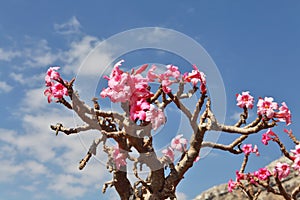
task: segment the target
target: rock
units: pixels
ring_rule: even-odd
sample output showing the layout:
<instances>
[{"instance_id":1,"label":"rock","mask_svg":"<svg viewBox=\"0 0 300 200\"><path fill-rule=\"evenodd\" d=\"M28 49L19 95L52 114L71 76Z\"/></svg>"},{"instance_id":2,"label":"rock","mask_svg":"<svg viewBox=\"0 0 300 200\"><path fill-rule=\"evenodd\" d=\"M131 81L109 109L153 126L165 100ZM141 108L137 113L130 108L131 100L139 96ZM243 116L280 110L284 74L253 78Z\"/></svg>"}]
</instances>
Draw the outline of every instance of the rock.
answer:
<instances>
[{"instance_id":1,"label":"rock","mask_svg":"<svg viewBox=\"0 0 300 200\"><path fill-rule=\"evenodd\" d=\"M243 192L241 189L237 189L232 192L233 193L228 192L227 187L227 183L216 186L215 186L205 191L196 197L194 200L243 200L247 199L247 197ZM292 169L290 175L286 178L282 180L283 185L286 190L290 193L295 187L300 185L300 176L297 171L293 170ZM264 190L259 196L258 200L283 200L285 199L281 196L275 195L271 193ZM274 161L267 166L268 170L273 170L275 165L278 161L283 162L290 162L287 158L283 157L279 159ZM300 200L300 194L296 198ZM274 180L271 184L275 184ZM275 188L277 189L276 185Z\"/></svg>"}]
</instances>

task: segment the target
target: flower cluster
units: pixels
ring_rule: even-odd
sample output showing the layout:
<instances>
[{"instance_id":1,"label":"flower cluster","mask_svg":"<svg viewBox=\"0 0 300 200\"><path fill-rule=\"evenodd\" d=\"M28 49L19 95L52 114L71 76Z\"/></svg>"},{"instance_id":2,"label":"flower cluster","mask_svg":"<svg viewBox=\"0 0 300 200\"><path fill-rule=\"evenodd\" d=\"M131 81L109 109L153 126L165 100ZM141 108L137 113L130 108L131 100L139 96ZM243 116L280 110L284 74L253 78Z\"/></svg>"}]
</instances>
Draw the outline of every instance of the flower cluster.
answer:
<instances>
[{"instance_id":1,"label":"flower cluster","mask_svg":"<svg viewBox=\"0 0 300 200\"><path fill-rule=\"evenodd\" d=\"M257 105L257 114L265 116L269 119L276 118L280 121L282 122L286 122L287 126L291 124L291 112L285 102L282 102L280 108L277 103L273 101L275 100L271 97L266 97L263 99L264 98L259 98ZM241 108L245 108L252 109L254 104L254 100L253 96L251 96L249 91L245 91L247 92L242 92L242 94L237 94L236 96L237 104L235 104Z\"/></svg>"},{"instance_id":2,"label":"flower cluster","mask_svg":"<svg viewBox=\"0 0 300 200\"><path fill-rule=\"evenodd\" d=\"M254 153L258 156L260 155L258 149L257 145L256 144L253 148L252 145L253 144L244 144L242 148L242 152L243 151L245 155L250 155L250 153Z\"/></svg>"},{"instance_id":3,"label":"flower cluster","mask_svg":"<svg viewBox=\"0 0 300 200\"><path fill-rule=\"evenodd\" d=\"M62 84L63 82L63 81L60 75L60 74L56 71L60 69L60 67L50 67L47 71L45 78L45 83L46 87L49 87L44 91L44 95L47 96L48 100L48 104L49 103L52 101L52 97L59 99L63 98L64 94L66 96L68 96L68 92L66 87Z\"/></svg>"},{"instance_id":4,"label":"flower cluster","mask_svg":"<svg viewBox=\"0 0 300 200\"><path fill-rule=\"evenodd\" d=\"M191 73L185 73L183 76L184 83L185 82L190 82L194 85L192 86L196 86L196 85L199 81L201 84L200 88L202 93L206 93L207 92L206 83L206 77L204 73L200 71L199 70L196 65L193 65L194 71L193 69Z\"/></svg>"},{"instance_id":5,"label":"flower cluster","mask_svg":"<svg viewBox=\"0 0 300 200\"><path fill-rule=\"evenodd\" d=\"M294 169L299 171L300 173L300 144L296 145L294 150L291 150L291 151L294 155L294 161L292 166Z\"/></svg>"},{"instance_id":6,"label":"flower cluster","mask_svg":"<svg viewBox=\"0 0 300 200\"><path fill-rule=\"evenodd\" d=\"M112 72L109 77L105 77L108 81L108 87L102 90L100 96L104 98L109 97L112 102L129 102L130 110L130 119L134 121L138 120L152 122L152 128L155 130L161 125L165 123L165 117L163 111L152 106L147 100L154 95L150 92L148 83L149 79L144 77L140 74L147 68L147 64L142 66L134 72L134 70L131 74L124 72L119 68L125 60L121 60L121 61L115 64Z\"/></svg>"},{"instance_id":7,"label":"flower cluster","mask_svg":"<svg viewBox=\"0 0 300 200\"><path fill-rule=\"evenodd\" d=\"M292 167L300 172L300 144L299 144L297 145L296 145L294 150L291 150L291 154L294 155L290 157L293 159L293 163ZM261 140L263 144L268 145L268 141L273 140L277 138L278 138L277 134L275 133L269 128L267 132L262 135L262 140ZM290 130L284 129L284 133L285 132L289 134L292 134L292 130ZM279 174L282 172L279 172L278 176L280 177L283 176Z\"/></svg>"},{"instance_id":8,"label":"flower cluster","mask_svg":"<svg viewBox=\"0 0 300 200\"><path fill-rule=\"evenodd\" d=\"M291 124L291 113L285 102L282 102L282 106L280 108L276 102L273 102L274 99L271 97L265 97L264 99L260 98L257 104L257 114L260 115L264 115L268 118L270 119L274 118L278 118L279 121L286 122L287 126ZM277 113L276 110L279 110Z\"/></svg>"},{"instance_id":9,"label":"flower cluster","mask_svg":"<svg viewBox=\"0 0 300 200\"><path fill-rule=\"evenodd\" d=\"M171 90L170 86L174 83L177 82L179 82L180 73L177 66L172 65L168 65L166 66L167 70L164 73L160 74L159 75L154 73L154 72L157 67L154 64L148 72L147 77L149 81L149 82L153 82L157 80L161 83L162 87L162 89L166 94L172 91Z\"/></svg>"},{"instance_id":10,"label":"flower cluster","mask_svg":"<svg viewBox=\"0 0 300 200\"><path fill-rule=\"evenodd\" d=\"M178 135L174 138L173 138L171 142L171 146L166 149L165 149L161 152L173 162L174 160L175 154L174 150L176 150L182 152L186 151L188 141L185 137L184 139L182 134Z\"/></svg>"},{"instance_id":11,"label":"flower cluster","mask_svg":"<svg viewBox=\"0 0 300 200\"><path fill-rule=\"evenodd\" d=\"M157 81L157 82L161 83L162 91L167 94L171 92L171 84L180 82L181 74L177 66L171 65L166 65L166 71L160 74L156 74L155 71L157 67L154 65L148 70L146 78L140 74L145 71L148 65L144 65L135 71L133 69L131 73L122 71L120 67L125 60L122 60L115 64L111 73L109 77L105 76L104 78L108 80L108 87L101 91L100 96L104 98L109 97L112 102L128 102L130 109L130 119L136 122L138 120L147 122L151 122L153 130L155 130L163 124L164 124L166 120L163 110L160 109L149 103L149 100L153 95L149 89L149 83ZM195 65L194 70L190 73L183 76L184 82L192 82L194 86L200 81L205 88L206 81L204 73L199 71Z\"/></svg>"},{"instance_id":12,"label":"flower cluster","mask_svg":"<svg viewBox=\"0 0 300 200\"><path fill-rule=\"evenodd\" d=\"M269 180L270 177L276 177L280 180L287 177L290 173L291 167L300 172L300 144L299 144L295 146L295 149L291 150L293 163L289 164L284 162L277 162L273 169L271 171L265 167L258 170L252 173L247 173L247 174L236 171L236 178L234 182L231 178L228 182L228 191L231 192L240 184L242 184L241 180L242 181L247 181L251 183L252 184L256 185L258 184L257 180L265 181ZM248 155L252 152L254 148L251 147L251 145L244 145L242 149L246 155ZM273 136L272 132L269 128L268 132Z\"/></svg>"}]
</instances>

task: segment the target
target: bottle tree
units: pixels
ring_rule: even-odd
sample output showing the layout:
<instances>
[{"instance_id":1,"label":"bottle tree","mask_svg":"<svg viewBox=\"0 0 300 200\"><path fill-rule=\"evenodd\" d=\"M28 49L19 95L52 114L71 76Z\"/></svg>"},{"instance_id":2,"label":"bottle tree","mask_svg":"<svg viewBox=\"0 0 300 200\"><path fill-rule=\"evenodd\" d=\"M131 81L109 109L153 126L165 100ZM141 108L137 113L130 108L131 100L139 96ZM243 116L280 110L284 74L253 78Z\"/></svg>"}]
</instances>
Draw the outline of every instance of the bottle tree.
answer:
<instances>
[{"instance_id":1,"label":"bottle tree","mask_svg":"<svg viewBox=\"0 0 300 200\"><path fill-rule=\"evenodd\" d=\"M199 70L195 65L190 72L181 73L175 65L167 65L163 72L159 73L154 65L150 67L146 64L135 70L124 72L121 68L123 60L115 64L110 75L104 77L107 81L107 88L103 89L99 95L103 98L109 98L111 102L121 104L122 112L102 111L97 98L93 98L93 107L86 104L74 90L75 78L69 81L64 80L58 72L59 67L50 67L45 76L46 89L44 93L48 98L48 102L57 102L75 112L85 125L69 128L60 123L50 126L56 133L75 134L90 130L98 130L102 136L93 142L85 157L80 162L79 169L83 169L92 155L96 155L97 146L102 142L102 149L107 155L107 168L113 177L111 181L104 183L103 192L109 187L114 187L122 200L131 199L159 200L166 199L176 199L176 189L186 173L199 158L200 148L209 147L233 154L241 154L245 156L239 171L236 172L236 178L228 181L228 188L230 192L239 188L251 199L257 199L263 189L289 200L296 199L300 191L300 184L288 192L282 184L282 180L289 175L291 169L300 171L300 142L296 139L291 130L283 129L295 144L295 149L289 152L276 133L272 132L272 128L282 122L289 126L291 122L291 112L284 101L279 106L272 97L259 98L257 105L257 116L254 121L247 123L248 109L253 109L255 100L247 90L236 96L237 104L242 110L239 120L233 125L221 124L215 116L211 106L211 100L208 93L205 74ZM178 135L170 142L170 146L162 151L162 156L158 156L159 152L154 148L153 131L166 123L172 123L167 121L164 111L170 104L174 104L186 117L192 130L191 138L184 138L183 135ZM246 173L245 168L251 153L259 155L257 147L250 144L245 144L245 140L252 135L263 131L262 142L266 145L271 141L276 142L283 154L291 162L277 164L273 170L262 168L252 173ZM237 137L229 144L216 143L204 141L204 136L210 131L222 131L222 134L233 134ZM199 97L193 109L189 109L184 103L184 99L190 98L199 93ZM150 172L143 178L139 172L146 166ZM128 178L128 172L133 172L136 178L136 182L131 182ZM117 145L112 146L107 143L107 139L114 140ZM150 87L151 83L158 83L159 87L154 90ZM179 160L174 159L175 152L180 152L181 156ZM131 155L133 150L138 152L138 156ZM132 168L127 167L128 162L133 162ZM187 84L192 85L192 89L188 89ZM276 184L271 184L273 179ZM259 188L253 191L253 187Z\"/></svg>"}]
</instances>

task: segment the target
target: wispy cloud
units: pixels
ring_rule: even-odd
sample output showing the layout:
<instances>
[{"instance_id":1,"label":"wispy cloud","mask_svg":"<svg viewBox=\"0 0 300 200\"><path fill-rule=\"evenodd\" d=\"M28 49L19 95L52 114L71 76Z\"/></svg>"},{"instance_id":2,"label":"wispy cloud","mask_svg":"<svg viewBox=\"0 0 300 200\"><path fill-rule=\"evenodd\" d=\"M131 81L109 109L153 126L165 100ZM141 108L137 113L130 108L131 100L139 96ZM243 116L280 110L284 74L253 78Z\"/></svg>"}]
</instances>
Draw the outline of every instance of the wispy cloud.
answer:
<instances>
[{"instance_id":1,"label":"wispy cloud","mask_svg":"<svg viewBox=\"0 0 300 200\"><path fill-rule=\"evenodd\" d=\"M47 40L46 39L42 39L38 40L28 37L26 38L27 42L27 47L22 50L22 52L24 55L24 60L25 60L23 65L27 67L44 67L49 65L53 65L53 63L59 59L60 54L60 50L56 50L54 53L52 49L49 45Z\"/></svg>"},{"instance_id":2,"label":"wispy cloud","mask_svg":"<svg viewBox=\"0 0 300 200\"><path fill-rule=\"evenodd\" d=\"M57 33L65 35L76 34L81 32L80 30L81 26L80 21L79 23L78 19L74 16L66 22L65 23L57 24L59 23L54 24L54 28Z\"/></svg>"},{"instance_id":3,"label":"wispy cloud","mask_svg":"<svg viewBox=\"0 0 300 200\"><path fill-rule=\"evenodd\" d=\"M0 60L6 61L10 61L16 57L17 57L21 56L21 52L17 51L7 50L2 49L4 48L0 48Z\"/></svg>"},{"instance_id":4,"label":"wispy cloud","mask_svg":"<svg viewBox=\"0 0 300 200\"><path fill-rule=\"evenodd\" d=\"M5 93L10 92L13 88L14 87L10 85L4 81L0 81L0 93Z\"/></svg>"}]
</instances>

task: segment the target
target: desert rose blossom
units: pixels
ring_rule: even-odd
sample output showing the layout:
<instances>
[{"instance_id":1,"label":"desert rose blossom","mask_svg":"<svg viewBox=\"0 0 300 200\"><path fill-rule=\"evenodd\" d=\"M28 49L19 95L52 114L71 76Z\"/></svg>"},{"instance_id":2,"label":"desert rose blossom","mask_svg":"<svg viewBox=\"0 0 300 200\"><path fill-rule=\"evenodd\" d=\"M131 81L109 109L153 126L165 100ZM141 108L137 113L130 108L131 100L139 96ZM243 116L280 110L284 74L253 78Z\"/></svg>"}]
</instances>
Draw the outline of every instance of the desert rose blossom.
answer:
<instances>
[{"instance_id":1,"label":"desert rose blossom","mask_svg":"<svg viewBox=\"0 0 300 200\"><path fill-rule=\"evenodd\" d=\"M166 68L167 66L167 71L165 73L167 76L172 77L178 80L181 74L180 75L180 71L179 71L177 66L171 65L167 65Z\"/></svg>"},{"instance_id":2,"label":"desert rose blossom","mask_svg":"<svg viewBox=\"0 0 300 200\"><path fill-rule=\"evenodd\" d=\"M238 94L236 95L237 99L237 106L241 107L239 108L243 108L245 107L251 109L253 108L254 99L249 93L249 91L245 91L247 92L242 92L242 94Z\"/></svg>"},{"instance_id":3,"label":"desert rose blossom","mask_svg":"<svg viewBox=\"0 0 300 200\"><path fill-rule=\"evenodd\" d=\"M171 142L171 146L174 150L181 151L181 152L185 151L187 146L188 141L185 137L184 139L182 134L181 134L179 135L178 135L174 138L173 138Z\"/></svg>"},{"instance_id":4,"label":"desert rose blossom","mask_svg":"<svg viewBox=\"0 0 300 200\"><path fill-rule=\"evenodd\" d=\"M266 168L260 168L259 170L254 172L254 177L255 175L258 179L263 180L267 180L271 175L270 171Z\"/></svg>"},{"instance_id":5,"label":"desert rose blossom","mask_svg":"<svg viewBox=\"0 0 300 200\"><path fill-rule=\"evenodd\" d=\"M45 80L46 86L50 86L51 85L51 81L56 80L54 81L58 81L62 80L60 75L59 72L56 71L60 69L60 67L56 66L58 67L50 67L47 71L45 78Z\"/></svg>"},{"instance_id":6,"label":"desert rose blossom","mask_svg":"<svg viewBox=\"0 0 300 200\"><path fill-rule=\"evenodd\" d=\"M102 98L106 97L110 98L112 102L125 102L129 100L132 94L132 91L134 87L134 84L132 79L128 73L120 73L120 69L119 71L118 68L115 68L112 73L111 77L106 77L107 80L108 78L108 87L102 90L103 91L99 94Z\"/></svg>"},{"instance_id":7,"label":"desert rose blossom","mask_svg":"<svg viewBox=\"0 0 300 200\"><path fill-rule=\"evenodd\" d=\"M291 112L287 106L285 102L282 102L282 106L279 108L279 112L275 113L275 116L273 116L279 119L279 121L286 122L287 125L290 125L291 123Z\"/></svg>"},{"instance_id":8,"label":"desert rose blossom","mask_svg":"<svg viewBox=\"0 0 300 200\"><path fill-rule=\"evenodd\" d=\"M231 192L234 190L237 185L237 183L231 179L228 181L228 191Z\"/></svg>"},{"instance_id":9,"label":"desert rose blossom","mask_svg":"<svg viewBox=\"0 0 300 200\"><path fill-rule=\"evenodd\" d=\"M257 155L255 156L260 156L260 153L259 153L257 145L254 145L253 150L252 148L252 153L255 153Z\"/></svg>"},{"instance_id":10,"label":"desert rose blossom","mask_svg":"<svg viewBox=\"0 0 300 200\"><path fill-rule=\"evenodd\" d=\"M261 140L264 145L268 145L268 141L272 140L273 139L269 136L275 136L276 138L276 134L271 130L273 129L269 128L266 133L265 132L262 136L262 140Z\"/></svg>"},{"instance_id":11,"label":"desert rose blossom","mask_svg":"<svg viewBox=\"0 0 300 200\"><path fill-rule=\"evenodd\" d=\"M68 91L66 87L60 83L56 83L50 82L48 88L44 91L44 95L47 96L48 102L49 104L52 100L52 97L59 99L63 98L63 96L68 96Z\"/></svg>"},{"instance_id":12,"label":"desert rose blossom","mask_svg":"<svg viewBox=\"0 0 300 200\"><path fill-rule=\"evenodd\" d=\"M137 101L130 105L130 116L131 120L135 121L137 119L142 120L146 120L146 111L150 109L150 105L145 99L141 99Z\"/></svg>"},{"instance_id":13,"label":"desert rose blossom","mask_svg":"<svg viewBox=\"0 0 300 200\"><path fill-rule=\"evenodd\" d=\"M272 101L275 100L271 97L265 97L264 99L260 98L257 104L257 114L260 115L266 115L266 117L270 119L274 117L275 112L274 110L278 109L278 104L275 102Z\"/></svg>"},{"instance_id":14,"label":"desert rose blossom","mask_svg":"<svg viewBox=\"0 0 300 200\"><path fill-rule=\"evenodd\" d=\"M279 179L280 179L284 178L288 176L290 172L290 166L286 163L284 163L278 162L275 167L274 169L274 173L277 173Z\"/></svg>"},{"instance_id":15,"label":"desert rose blossom","mask_svg":"<svg viewBox=\"0 0 300 200\"><path fill-rule=\"evenodd\" d=\"M252 144L244 144L242 148L242 152L243 151L245 155L249 155L253 150L252 148Z\"/></svg>"},{"instance_id":16,"label":"desert rose blossom","mask_svg":"<svg viewBox=\"0 0 300 200\"><path fill-rule=\"evenodd\" d=\"M160 81L162 88L163 92L166 93L166 94L171 92L171 88L170 87L174 82L178 82L178 79L180 76L181 75L177 67L173 65L168 65L166 66L167 70L164 73L160 74L159 75L154 73L154 72L157 67L154 64L150 69L147 74L147 78L149 82L154 82L157 78L159 83Z\"/></svg>"},{"instance_id":17,"label":"desert rose blossom","mask_svg":"<svg viewBox=\"0 0 300 200\"><path fill-rule=\"evenodd\" d=\"M169 158L172 162L174 162L174 158L175 156L173 149L171 147L167 147L169 148L162 150L162 152L164 155L165 156Z\"/></svg>"},{"instance_id":18,"label":"desert rose blossom","mask_svg":"<svg viewBox=\"0 0 300 200\"><path fill-rule=\"evenodd\" d=\"M296 156L300 156L300 144L296 145L294 150L291 150L292 153Z\"/></svg>"},{"instance_id":19,"label":"desert rose blossom","mask_svg":"<svg viewBox=\"0 0 300 200\"><path fill-rule=\"evenodd\" d=\"M115 146L114 148L113 155L113 159L115 163L117 169L119 170L121 166L125 166L127 164L126 161L126 156L125 154L120 152L120 150L118 146Z\"/></svg>"},{"instance_id":20,"label":"desert rose blossom","mask_svg":"<svg viewBox=\"0 0 300 200\"><path fill-rule=\"evenodd\" d=\"M185 73L183 76L183 81L185 82L189 82L193 84L193 86L197 86L196 85L199 81L201 84L200 88L202 93L206 93L207 89L206 88L206 77L204 73L200 71L199 70L196 65L193 65L194 70L191 70L193 71L189 73Z\"/></svg>"},{"instance_id":21,"label":"desert rose blossom","mask_svg":"<svg viewBox=\"0 0 300 200\"><path fill-rule=\"evenodd\" d=\"M158 77L158 75L153 72L155 71L157 67L155 65L151 65L153 66L148 70L147 74L147 78L149 82L154 82Z\"/></svg>"},{"instance_id":22,"label":"desert rose blossom","mask_svg":"<svg viewBox=\"0 0 300 200\"><path fill-rule=\"evenodd\" d=\"M161 109L157 109L154 105L150 104L150 108L146 113L146 119L145 121L151 122L152 126L153 129L155 130L160 127L160 126L166 122L166 119L164 113Z\"/></svg>"},{"instance_id":23,"label":"desert rose blossom","mask_svg":"<svg viewBox=\"0 0 300 200\"><path fill-rule=\"evenodd\" d=\"M245 179L245 175L244 174L239 172L240 171L236 171L236 181L239 182L240 182L240 181Z\"/></svg>"},{"instance_id":24,"label":"desert rose blossom","mask_svg":"<svg viewBox=\"0 0 300 200\"><path fill-rule=\"evenodd\" d=\"M300 155L297 155L294 159L293 165L292 166L296 171L297 169L300 174Z\"/></svg>"}]
</instances>

